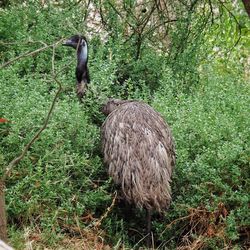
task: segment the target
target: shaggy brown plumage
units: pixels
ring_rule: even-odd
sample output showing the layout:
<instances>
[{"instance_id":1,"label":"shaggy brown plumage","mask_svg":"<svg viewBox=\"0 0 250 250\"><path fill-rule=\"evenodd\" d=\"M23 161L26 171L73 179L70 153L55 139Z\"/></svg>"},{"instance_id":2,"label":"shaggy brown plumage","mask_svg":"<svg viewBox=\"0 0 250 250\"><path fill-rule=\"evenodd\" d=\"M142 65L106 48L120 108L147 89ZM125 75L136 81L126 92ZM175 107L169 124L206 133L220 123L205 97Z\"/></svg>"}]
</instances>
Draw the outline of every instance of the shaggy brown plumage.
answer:
<instances>
[{"instance_id":1,"label":"shaggy brown plumage","mask_svg":"<svg viewBox=\"0 0 250 250\"><path fill-rule=\"evenodd\" d=\"M137 101L127 101L112 99L103 107L103 113L108 116L102 126L102 146L105 163L109 166L108 170L109 174L113 179L115 183L121 186L121 190L124 197L129 203L133 203L138 207L144 207L149 211L154 210L161 211L169 207L171 199L171 189L170 185L173 168L175 164L175 151L172 134L169 127L159 113L147 104Z\"/></svg>"}]
</instances>

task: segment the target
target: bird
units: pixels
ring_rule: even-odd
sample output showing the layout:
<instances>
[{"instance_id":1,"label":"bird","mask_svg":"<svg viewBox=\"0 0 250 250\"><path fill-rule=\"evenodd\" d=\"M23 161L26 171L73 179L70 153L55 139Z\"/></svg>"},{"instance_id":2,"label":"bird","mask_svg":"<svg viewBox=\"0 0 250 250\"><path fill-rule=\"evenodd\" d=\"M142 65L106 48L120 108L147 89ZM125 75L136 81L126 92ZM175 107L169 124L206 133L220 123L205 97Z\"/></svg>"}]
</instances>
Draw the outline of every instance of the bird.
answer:
<instances>
[{"instance_id":1,"label":"bird","mask_svg":"<svg viewBox=\"0 0 250 250\"><path fill-rule=\"evenodd\" d=\"M164 120L160 114L147 104L141 101L131 100L109 99L106 104L102 107L102 112L107 116L101 128L101 146L105 164L108 168L108 174L119 187L123 198L130 204L134 204L137 208L145 208L147 212L147 235L148 237L147 244L150 245L151 226L151 215L153 211L162 212L169 208L171 201L171 178L176 161L175 144L169 125Z\"/></svg>"},{"instance_id":2,"label":"bird","mask_svg":"<svg viewBox=\"0 0 250 250\"><path fill-rule=\"evenodd\" d=\"M76 49L77 55L76 77L77 82L76 91L78 97L81 101L82 98L85 94L87 88L87 84L90 83L90 79L89 72L87 64L88 64L88 45L86 37L85 37L81 35L74 35L68 39L64 41L62 45L71 47L75 49Z\"/></svg>"}]
</instances>

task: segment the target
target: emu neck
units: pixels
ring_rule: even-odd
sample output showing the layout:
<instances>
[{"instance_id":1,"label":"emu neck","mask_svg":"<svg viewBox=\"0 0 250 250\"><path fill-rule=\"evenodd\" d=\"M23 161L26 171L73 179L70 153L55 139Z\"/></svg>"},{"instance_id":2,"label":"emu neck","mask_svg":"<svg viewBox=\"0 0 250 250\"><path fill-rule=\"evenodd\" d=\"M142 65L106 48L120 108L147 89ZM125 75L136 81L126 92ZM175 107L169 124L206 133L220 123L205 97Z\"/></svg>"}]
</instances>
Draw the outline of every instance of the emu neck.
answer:
<instances>
[{"instance_id":1,"label":"emu neck","mask_svg":"<svg viewBox=\"0 0 250 250\"><path fill-rule=\"evenodd\" d=\"M87 65L88 57L87 45L85 42L85 46L80 45L77 52L77 61L76 74L77 82L79 83L83 81L88 83L89 82L89 78Z\"/></svg>"},{"instance_id":2,"label":"emu neck","mask_svg":"<svg viewBox=\"0 0 250 250\"><path fill-rule=\"evenodd\" d=\"M88 53L87 48L87 44L85 44L85 46L80 45L77 52L77 64L80 65L87 65Z\"/></svg>"}]
</instances>

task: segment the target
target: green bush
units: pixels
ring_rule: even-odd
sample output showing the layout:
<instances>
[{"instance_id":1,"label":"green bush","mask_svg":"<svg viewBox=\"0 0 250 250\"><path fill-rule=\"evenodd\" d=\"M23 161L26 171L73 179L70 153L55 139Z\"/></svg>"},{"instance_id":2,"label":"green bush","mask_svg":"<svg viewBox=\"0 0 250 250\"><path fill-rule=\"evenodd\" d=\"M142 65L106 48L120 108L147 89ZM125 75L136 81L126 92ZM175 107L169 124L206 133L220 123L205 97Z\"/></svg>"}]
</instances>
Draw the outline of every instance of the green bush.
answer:
<instances>
[{"instance_id":1,"label":"green bush","mask_svg":"<svg viewBox=\"0 0 250 250\"><path fill-rule=\"evenodd\" d=\"M100 127L105 118L100 111L102 104L110 97L142 100L150 104L161 113L172 129L176 144L177 164L173 178L173 202L169 210L162 216L154 214L153 227L155 244L160 247L166 246L170 249L190 245L197 240L201 240L203 249L217 249L246 246L245 233L250 225L248 208L249 204L249 121L248 116L249 98L248 73L246 68L247 52L246 45L250 36L245 31L248 26L245 17L241 15L242 39L228 55L228 45L232 46L235 39L227 38L231 29L230 22L222 22L223 26L218 28L219 21L215 19L215 25L206 26L207 31L203 30L203 17L198 10L195 15L181 5L175 6L176 15L184 13L180 20L169 28L169 36L172 42L171 47L158 51L153 45L158 41L151 39L151 33L147 30L144 34L139 58L135 57L137 35L132 36L128 40L124 34L127 25L110 6L108 1L104 1L108 38L104 42L98 35L92 36L89 42L89 66L91 83L83 102L80 104L75 94L75 52L59 45L55 48L55 70L58 74L57 79L62 83L62 89L47 128L33 145L23 160L14 168L6 182L6 198L9 232L13 245L18 249L23 249L24 235L27 228L42 235L42 243L51 246L65 237L71 237L74 226L78 222L81 228L90 229L92 224L87 222L83 218L89 215L100 219L112 202L112 195L115 188L108 178L100 150ZM37 54L19 59L1 70L0 81L1 96L0 103L0 116L8 119L10 123L0 124L0 163L2 172L11 160L17 156L42 125L58 87L52 76L52 47ZM86 11L85 5L77 4L78 1L51 3L46 7L41 7L40 1L27 1L28 7L17 1L7 1L4 9L0 10L2 26L0 30L1 42L0 55L3 64L24 53L30 52L76 33L87 33L88 29L83 21ZM116 204L102 221L102 228L105 232L105 241L113 247L123 243L126 247L137 248L144 245L142 238L145 232L144 211L134 209L132 218L128 218L125 209L120 205ZM218 42L216 38L222 27L226 31L224 36ZM220 45L220 54L215 54L213 48ZM228 20L232 16L223 14L221 20ZM135 20L127 19L135 25Z\"/></svg>"}]
</instances>

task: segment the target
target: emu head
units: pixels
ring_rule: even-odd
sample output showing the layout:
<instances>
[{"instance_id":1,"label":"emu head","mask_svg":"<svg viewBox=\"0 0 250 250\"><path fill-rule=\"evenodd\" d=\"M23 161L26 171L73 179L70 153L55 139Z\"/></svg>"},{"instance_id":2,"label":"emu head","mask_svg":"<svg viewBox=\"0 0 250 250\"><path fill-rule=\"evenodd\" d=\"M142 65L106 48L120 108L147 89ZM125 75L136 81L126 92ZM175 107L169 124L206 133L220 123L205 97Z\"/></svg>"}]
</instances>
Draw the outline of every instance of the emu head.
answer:
<instances>
[{"instance_id":1,"label":"emu head","mask_svg":"<svg viewBox=\"0 0 250 250\"><path fill-rule=\"evenodd\" d=\"M71 47L75 49L76 49L77 52L78 64L83 64L87 65L88 59L88 46L87 41L85 37L81 35L75 35L71 37L68 40L64 41L62 45Z\"/></svg>"},{"instance_id":2,"label":"emu head","mask_svg":"<svg viewBox=\"0 0 250 250\"><path fill-rule=\"evenodd\" d=\"M127 103L132 102L129 100L113 99L109 99L106 104L104 104L101 110L102 113L106 115L108 115L121 105Z\"/></svg>"},{"instance_id":3,"label":"emu head","mask_svg":"<svg viewBox=\"0 0 250 250\"><path fill-rule=\"evenodd\" d=\"M77 49L81 47L85 47L86 46L87 48L87 42L85 37L81 35L75 35L73 36L68 39L64 41L62 45L71 47L75 49Z\"/></svg>"}]
</instances>

